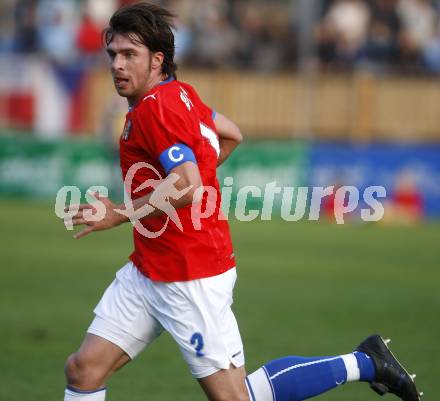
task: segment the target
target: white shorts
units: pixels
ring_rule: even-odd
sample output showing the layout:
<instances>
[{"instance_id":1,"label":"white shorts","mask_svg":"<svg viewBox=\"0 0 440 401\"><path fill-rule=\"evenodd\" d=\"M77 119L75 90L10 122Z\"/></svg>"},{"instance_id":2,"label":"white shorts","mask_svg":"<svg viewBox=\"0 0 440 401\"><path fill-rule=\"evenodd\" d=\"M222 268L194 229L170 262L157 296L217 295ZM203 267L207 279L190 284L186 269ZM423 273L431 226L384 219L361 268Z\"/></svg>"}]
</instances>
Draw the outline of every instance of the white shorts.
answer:
<instances>
[{"instance_id":1,"label":"white shorts","mask_svg":"<svg viewBox=\"0 0 440 401\"><path fill-rule=\"evenodd\" d=\"M231 363L237 367L244 365L243 345L235 317L231 309L233 288L236 280L236 269L231 269L220 275L191 281L167 283L153 281L141 274L131 261L117 272L115 279L107 289L94 311L96 316L87 332L106 339L117 345L127 353L132 360L164 330L169 332L177 343L194 377L199 378L208 376L222 369L228 369Z\"/></svg>"}]
</instances>

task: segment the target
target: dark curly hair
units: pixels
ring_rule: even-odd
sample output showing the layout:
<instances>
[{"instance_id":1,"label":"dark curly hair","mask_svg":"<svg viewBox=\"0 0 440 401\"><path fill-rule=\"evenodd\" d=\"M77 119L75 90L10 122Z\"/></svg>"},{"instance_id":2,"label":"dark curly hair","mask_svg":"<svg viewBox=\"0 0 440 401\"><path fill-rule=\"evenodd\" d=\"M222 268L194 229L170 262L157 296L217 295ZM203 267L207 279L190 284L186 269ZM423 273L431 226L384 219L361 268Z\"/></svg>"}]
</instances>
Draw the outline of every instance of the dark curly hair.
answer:
<instances>
[{"instance_id":1,"label":"dark curly hair","mask_svg":"<svg viewBox=\"0 0 440 401\"><path fill-rule=\"evenodd\" d=\"M129 36L131 40L143 44L152 52L162 52L164 56L162 68L162 72L168 76L176 78L176 74L177 66L174 61L175 47L173 30L174 26L173 21L175 17L172 13L162 7L144 2L126 6L121 8L114 13L109 22L109 27L104 30L104 40L107 46L111 43L115 34L121 34Z\"/></svg>"}]
</instances>

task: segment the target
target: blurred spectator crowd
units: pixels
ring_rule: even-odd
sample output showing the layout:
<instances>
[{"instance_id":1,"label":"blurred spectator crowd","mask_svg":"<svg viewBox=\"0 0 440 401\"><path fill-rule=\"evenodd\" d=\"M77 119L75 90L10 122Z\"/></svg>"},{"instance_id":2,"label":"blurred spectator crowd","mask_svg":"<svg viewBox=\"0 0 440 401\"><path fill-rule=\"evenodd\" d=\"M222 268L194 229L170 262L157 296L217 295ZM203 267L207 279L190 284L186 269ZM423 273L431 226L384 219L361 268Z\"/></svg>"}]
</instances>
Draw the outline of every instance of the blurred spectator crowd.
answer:
<instances>
[{"instance_id":1,"label":"blurred spectator crowd","mask_svg":"<svg viewBox=\"0 0 440 401\"><path fill-rule=\"evenodd\" d=\"M423 72L440 73L440 1L422 0L336 0L325 2L322 12L321 20L316 28L316 35L319 58L324 66L357 67L365 67L378 70L386 70L392 68L410 72Z\"/></svg>"},{"instance_id":2,"label":"blurred spectator crowd","mask_svg":"<svg viewBox=\"0 0 440 401\"><path fill-rule=\"evenodd\" d=\"M265 1L235 0L166 0L157 2L172 9L178 16L176 23L176 51L178 60L181 64L198 67L248 69L270 72L291 69L298 65L301 33L300 22L304 15L302 8L307 1L314 4L315 21L307 33L313 37L312 46L308 54L312 54L321 69L357 69L364 68L379 72L393 71L419 73L440 73L440 0L289 0ZM0 5L0 54L36 54L46 56L55 63L62 65L75 63L87 66L104 62L101 33L111 15L119 6L133 2L129 0L1 0Z\"/></svg>"}]
</instances>

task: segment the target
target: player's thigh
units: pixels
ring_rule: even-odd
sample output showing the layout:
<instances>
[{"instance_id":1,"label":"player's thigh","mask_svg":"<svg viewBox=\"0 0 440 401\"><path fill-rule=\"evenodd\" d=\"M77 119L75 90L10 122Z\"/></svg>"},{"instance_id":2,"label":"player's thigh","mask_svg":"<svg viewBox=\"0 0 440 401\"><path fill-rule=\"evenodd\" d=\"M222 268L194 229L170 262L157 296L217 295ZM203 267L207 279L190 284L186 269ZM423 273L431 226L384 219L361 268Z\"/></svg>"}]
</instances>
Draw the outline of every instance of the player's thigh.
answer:
<instances>
[{"instance_id":1,"label":"player's thigh","mask_svg":"<svg viewBox=\"0 0 440 401\"><path fill-rule=\"evenodd\" d=\"M199 383L210 401L250 401L245 383L246 372L244 366L236 368L231 364L230 368L226 370L221 370L209 376L199 379L198 378Z\"/></svg>"},{"instance_id":2,"label":"player's thigh","mask_svg":"<svg viewBox=\"0 0 440 401\"><path fill-rule=\"evenodd\" d=\"M122 349L114 343L94 334L87 333L77 353L77 355L97 365L103 365L109 370L110 370L126 358L130 359L123 349Z\"/></svg>"}]
</instances>

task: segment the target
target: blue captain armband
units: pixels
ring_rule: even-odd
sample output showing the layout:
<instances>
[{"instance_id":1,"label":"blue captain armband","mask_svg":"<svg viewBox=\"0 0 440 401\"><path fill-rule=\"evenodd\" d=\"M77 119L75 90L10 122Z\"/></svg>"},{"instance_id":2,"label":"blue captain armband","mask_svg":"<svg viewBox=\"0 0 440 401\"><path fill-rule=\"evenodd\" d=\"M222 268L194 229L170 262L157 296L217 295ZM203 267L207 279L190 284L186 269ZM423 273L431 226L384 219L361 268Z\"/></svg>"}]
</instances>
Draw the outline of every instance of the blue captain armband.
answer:
<instances>
[{"instance_id":1,"label":"blue captain armband","mask_svg":"<svg viewBox=\"0 0 440 401\"><path fill-rule=\"evenodd\" d=\"M190 148L184 144L178 143L161 152L159 157L159 161L167 174L174 168L186 162L190 162L197 163L195 156L191 148Z\"/></svg>"}]
</instances>

